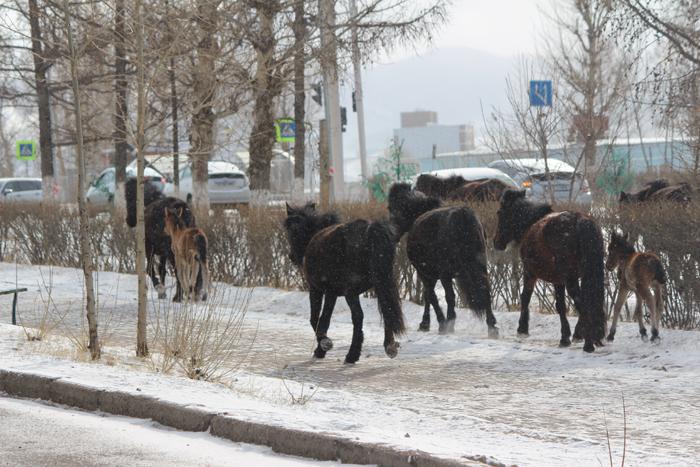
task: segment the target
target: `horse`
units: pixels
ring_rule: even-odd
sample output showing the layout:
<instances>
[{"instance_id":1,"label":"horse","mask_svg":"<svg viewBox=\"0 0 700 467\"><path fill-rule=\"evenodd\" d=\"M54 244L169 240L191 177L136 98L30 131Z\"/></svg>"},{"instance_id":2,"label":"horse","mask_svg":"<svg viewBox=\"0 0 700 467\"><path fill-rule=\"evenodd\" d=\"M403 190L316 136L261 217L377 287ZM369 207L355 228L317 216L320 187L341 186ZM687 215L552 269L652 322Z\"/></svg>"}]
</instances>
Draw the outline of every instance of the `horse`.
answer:
<instances>
[{"instance_id":1,"label":"horse","mask_svg":"<svg viewBox=\"0 0 700 467\"><path fill-rule=\"evenodd\" d=\"M467 202L479 202L498 201L505 190L508 189L508 185L498 179L486 178L467 182L453 191L449 199Z\"/></svg>"},{"instance_id":2,"label":"horse","mask_svg":"<svg viewBox=\"0 0 700 467\"><path fill-rule=\"evenodd\" d=\"M524 272L524 282L521 298L521 312L517 333L522 336L528 336L529 320L529 304L536 281L541 279L554 285L556 309L560 317L561 327L560 346L565 347L571 344L571 333L566 314L566 291L572 299L579 314L579 319L574 332L574 339L585 338L584 351L593 352L596 345L601 346L605 334L606 318L604 307L604 243L600 228L592 219L580 213L571 211L553 212L550 204L535 204L525 199L526 192L522 190L507 190L501 198L498 213L497 231L494 240L496 250L504 250L512 242L519 243Z\"/></svg>"},{"instance_id":3,"label":"horse","mask_svg":"<svg viewBox=\"0 0 700 467\"><path fill-rule=\"evenodd\" d=\"M620 205L627 204L669 201L684 205L690 203L692 195L692 190L689 184L685 183L670 185L665 179L658 179L646 184L644 188L636 193L626 193L622 191L619 198Z\"/></svg>"},{"instance_id":4,"label":"horse","mask_svg":"<svg viewBox=\"0 0 700 467\"><path fill-rule=\"evenodd\" d=\"M206 301L208 292L208 268L207 255L208 243L206 235L202 229L195 227L187 227L183 221L184 213L184 208L175 209L168 206L165 210L165 226L164 231L171 237L171 249L175 260L177 277L183 291L184 299L189 299Z\"/></svg>"},{"instance_id":5,"label":"horse","mask_svg":"<svg viewBox=\"0 0 700 467\"><path fill-rule=\"evenodd\" d=\"M621 309L631 291L636 297L635 316L638 322L640 335L643 340L647 340L647 333L644 323L642 308L643 301L649 308L652 328L651 335L651 342L659 341L659 327L664 305L663 292L666 281L666 276L664 268L658 256L651 252L636 252L627 235L623 236L613 231L608 248L608 258L606 262L606 268L610 271L618 268L619 288L617 297L613 310L613 318L607 340L612 342L615 336L617 323Z\"/></svg>"},{"instance_id":6,"label":"horse","mask_svg":"<svg viewBox=\"0 0 700 467\"><path fill-rule=\"evenodd\" d=\"M363 342L363 311L360 304L359 295L374 287L385 329L384 350L390 358L396 358L400 344L394 339L405 332L404 319L393 269L396 244L391 226L385 221L368 221L363 219L342 223L335 213L318 214L313 203L309 203L302 207L293 207L287 204L287 217L284 223L290 248L289 257L293 264L302 268L304 276L309 288L310 308L310 324L316 335L317 345L313 355L317 358L323 358L334 345L327 333L337 297L344 296L351 311L353 330L352 341L344 363L353 364L359 360Z\"/></svg>"},{"instance_id":7,"label":"horse","mask_svg":"<svg viewBox=\"0 0 700 467\"><path fill-rule=\"evenodd\" d=\"M454 175L447 178L442 178L429 174L422 174L418 176L415 185L415 189L425 194L430 197L437 198L443 200L448 200L452 196L453 192L468 182L462 176Z\"/></svg>"},{"instance_id":8,"label":"horse","mask_svg":"<svg viewBox=\"0 0 700 467\"><path fill-rule=\"evenodd\" d=\"M396 183L390 188L388 208L392 222L397 226L399 237L407 232L407 254L424 286L424 313L418 331L430 331L430 305L434 308L440 333L454 332L455 315L455 295L452 282L455 278L459 290L465 297L469 307L478 318L486 317L489 337L498 338L498 330L491 306L491 294L487 271L486 244L484 229L473 211L465 206L442 207L441 201L414 190L406 183ZM435 293L435 286L439 278L444 287L447 305L447 317L444 316Z\"/></svg>"},{"instance_id":9,"label":"horse","mask_svg":"<svg viewBox=\"0 0 700 467\"><path fill-rule=\"evenodd\" d=\"M195 225L195 218L188 204L177 198L164 196L152 183L144 183L144 204L145 244L147 264L147 271L155 288L158 292L158 299L166 299L165 286L166 269L168 261L176 271L175 259L171 250L170 236L164 231L165 223L165 208L171 208L182 213L182 223L189 228ZM126 224L130 227L136 227L136 178L128 178L125 187L125 194L127 210ZM176 293L172 301L179 302L182 297L182 290L176 272ZM158 256L159 261L158 270L160 280L156 276L154 256Z\"/></svg>"}]
</instances>

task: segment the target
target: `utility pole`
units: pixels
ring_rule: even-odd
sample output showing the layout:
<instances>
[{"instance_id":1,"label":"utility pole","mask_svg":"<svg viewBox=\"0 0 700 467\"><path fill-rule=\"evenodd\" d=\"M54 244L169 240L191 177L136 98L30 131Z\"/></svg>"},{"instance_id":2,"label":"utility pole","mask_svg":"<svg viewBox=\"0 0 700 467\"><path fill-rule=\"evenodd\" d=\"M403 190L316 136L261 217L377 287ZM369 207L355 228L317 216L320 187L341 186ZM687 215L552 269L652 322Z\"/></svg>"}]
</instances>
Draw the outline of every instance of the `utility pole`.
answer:
<instances>
[{"instance_id":1,"label":"utility pole","mask_svg":"<svg viewBox=\"0 0 700 467\"><path fill-rule=\"evenodd\" d=\"M355 108L357 115L359 147L359 152L361 164L361 171L363 180L367 180L369 176L369 170L367 162L365 129L363 95L362 84L360 51L358 42L357 21L357 13L356 0L350 0L350 14L353 18L352 35L352 58L354 73L355 86L354 97Z\"/></svg>"},{"instance_id":2,"label":"utility pole","mask_svg":"<svg viewBox=\"0 0 700 467\"><path fill-rule=\"evenodd\" d=\"M335 24L335 2L331 0L319 0L319 12L321 32L321 62L324 84L326 121L328 126L328 132L330 159L329 171L332 171L332 194L334 203L344 198L344 179L340 106L338 73L337 68L337 41L334 30Z\"/></svg>"}]
</instances>

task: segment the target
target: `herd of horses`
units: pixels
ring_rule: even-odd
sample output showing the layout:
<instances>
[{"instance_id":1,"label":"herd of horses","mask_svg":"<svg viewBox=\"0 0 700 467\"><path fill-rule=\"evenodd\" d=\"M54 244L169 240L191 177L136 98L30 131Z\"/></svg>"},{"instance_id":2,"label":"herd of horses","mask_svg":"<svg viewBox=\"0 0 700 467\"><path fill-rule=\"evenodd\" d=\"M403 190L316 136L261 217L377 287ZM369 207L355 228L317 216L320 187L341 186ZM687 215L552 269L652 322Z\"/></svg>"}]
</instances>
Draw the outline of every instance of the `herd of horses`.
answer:
<instances>
[{"instance_id":1,"label":"herd of horses","mask_svg":"<svg viewBox=\"0 0 700 467\"><path fill-rule=\"evenodd\" d=\"M560 318L562 348L571 345L572 339L584 341L583 351L591 352L604 344L607 322L604 295L604 269L617 270L620 285L607 340L613 341L620 310L630 292L637 296L635 315L639 323L640 337L647 339L641 305L646 302L651 314L651 341L658 341L666 277L660 258L652 252L638 253L626 235L611 232L606 261L603 233L595 221L584 213L568 210L556 212L550 204L528 201L525 191L510 189L498 180L467 181L458 176L442 179L429 175L420 175L414 187L407 183L395 183L388 192L388 220L355 219L344 223L335 212L318 212L312 202L302 206L286 206L285 228L290 249L289 259L302 270L309 292L311 325L317 341L314 356L322 359L334 344L327 334L337 297L344 297L350 309L353 327L352 342L344 361L354 364L360 358L363 341L363 314L359 296L372 288L375 292L385 331L384 348L390 358L396 357L400 345L397 339L406 329L393 266L398 242L405 236L407 255L423 285L424 311L418 331L430 331L430 308L434 311L440 333L454 333L456 296L453 281L474 315L486 320L489 338L498 338L487 267L487 239L485 230L469 203L495 201L499 203L497 228L493 240L494 249L504 250L511 244L518 245L523 268L523 283L518 335L527 337L529 330L529 304L537 279L554 285L556 310ZM173 301L206 300L208 288L207 239L203 231L197 227L190 206L177 198L164 196L146 183L144 192L147 270L160 298L165 298L164 280L168 263L176 273L176 291ZM659 179L647 185L638 193L620 195L620 204L665 200L687 204L694 193L687 184L673 185ZM127 225L136 225L136 180L129 180L126 187ZM567 293L580 317L572 334L567 317ZM438 279L444 288L447 312L443 313L435 289Z\"/></svg>"}]
</instances>

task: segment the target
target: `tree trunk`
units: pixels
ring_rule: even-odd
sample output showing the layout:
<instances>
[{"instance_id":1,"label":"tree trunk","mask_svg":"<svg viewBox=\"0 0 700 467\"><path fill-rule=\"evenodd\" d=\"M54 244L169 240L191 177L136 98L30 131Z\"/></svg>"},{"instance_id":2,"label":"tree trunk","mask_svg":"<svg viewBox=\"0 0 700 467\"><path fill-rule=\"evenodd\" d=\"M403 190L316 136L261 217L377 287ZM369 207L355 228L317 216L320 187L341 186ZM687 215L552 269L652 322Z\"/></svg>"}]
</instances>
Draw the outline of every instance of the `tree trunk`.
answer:
<instances>
[{"instance_id":1,"label":"tree trunk","mask_svg":"<svg viewBox=\"0 0 700 467\"><path fill-rule=\"evenodd\" d=\"M274 18L276 3L271 1L259 4L256 8L260 23L260 28L256 42L256 68L254 90L254 97L255 101L253 115L254 122L249 140L250 165L249 166L250 186L252 190L270 190L270 168L272 157L272 149L275 141L274 122L272 111L273 97L276 93L273 75L274 29Z\"/></svg>"},{"instance_id":2,"label":"tree trunk","mask_svg":"<svg viewBox=\"0 0 700 467\"><path fill-rule=\"evenodd\" d=\"M143 183L144 165L145 127L146 108L145 103L145 69L143 34L143 19L141 13L141 0L135 0L135 16L137 21L135 29L137 45L137 133L136 137L137 157L137 185L136 226L136 249L137 253L136 264L136 269L138 280L137 344L136 355L140 357L148 356L147 333L147 306L145 235L144 212L144 187Z\"/></svg>"},{"instance_id":3,"label":"tree trunk","mask_svg":"<svg viewBox=\"0 0 700 467\"><path fill-rule=\"evenodd\" d=\"M98 336L98 323L97 323L94 285L92 276L94 267L92 263L92 257L89 236L89 221L86 207L85 190L86 173L83 140L82 115L80 101L80 91L77 66L77 60L71 27L71 16L67 0L63 1L63 10L65 17L65 25L70 56L70 69L74 104L75 124L77 144L78 174L78 191L80 251L86 294L86 315L88 323L89 341L89 347L93 361L99 359L101 351Z\"/></svg>"},{"instance_id":4,"label":"tree trunk","mask_svg":"<svg viewBox=\"0 0 700 467\"><path fill-rule=\"evenodd\" d=\"M320 204L321 210L328 210L330 203L330 198L329 151L328 130L327 121L323 118L319 123L319 148L320 182Z\"/></svg>"},{"instance_id":5,"label":"tree trunk","mask_svg":"<svg viewBox=\"0 0 700 467\"><path fill-rule=\"evenodd\" d=\"M190 158L192 162L193 188L193 206L196 213L196 218L205 222L208 218L209 207L208 184L208 164L214 145L214 123L213 102L216 89L215 59L218 53L218 49L216 41L217 23L217 12L215 3L208 0L198 0L196 21L200 34L200 39L197 46L197 60L194 75L194 100L192 120Z\"/></svg>"},{"instance_id":6,"label":"tree trunk","mask_svg":"<svg viewBox=\"0 0 700 467\"><path fill-rule=\"evenodd\" d=\"M128 85L126 74L127 61L125 47L125 9L124 0L115 0L115 32L114 37L115 59L115 97L116 104L114 122L114 134L115 150L113 163L115 168L116 180L116 188L114 196L114 204L116 212L121 213L125 210L124 188L126 179L126 171L128 147L127 140L127 124L126 120L128 115L127 96ZM116 218L122 218L119 214Z\"/></svg>"},{"instance_id":7,"label":"tree trunk","mask_svg":"<svg viewBox=\"0 0 700 467\"><path fill-rule=\"evenodd\" d=\"M39 124L39 142L41 158L41 170L44 200L54 200L54 185L52 127L50 109L49 90L47 78L47 72L50 65L45 56L40 24L40 11L37 0L28 0L30 29L31 35L35 82L37 97Z\"/></svg>"},{"instance_id":8,"label":"tree trunk","mask_svg":"<svg viewBox=\"0 0 700 467\"><path fill-rule=\"evenodd\" d=\"M305 47L305 41L306 31L304 13L304 0L296 0L294 6L294 20L293 25L295 40L294 71L294 115L296 130L294 148L294 194L302 199L304 195L305 159Z\"/></svg>"}]
</instances>

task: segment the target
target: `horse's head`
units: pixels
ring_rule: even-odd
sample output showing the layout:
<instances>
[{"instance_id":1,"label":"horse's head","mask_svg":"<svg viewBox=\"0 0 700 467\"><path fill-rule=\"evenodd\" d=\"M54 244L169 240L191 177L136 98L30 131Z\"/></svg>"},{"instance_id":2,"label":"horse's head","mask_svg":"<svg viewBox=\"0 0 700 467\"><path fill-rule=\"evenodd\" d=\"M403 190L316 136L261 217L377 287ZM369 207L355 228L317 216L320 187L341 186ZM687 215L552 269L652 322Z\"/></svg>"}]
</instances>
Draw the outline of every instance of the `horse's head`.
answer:
<instances>
[{"instance_id":1,"label":"horse's head","mask_svg":"<svg viewBox=\"0 0 700 467\"><path fill-rule=\"evenodd\" d=\"M171 207L166 207L164 211L165 219L164 228L165 232L172 237L178 228L179 228L180 222L179 222L182 209L178 209Z\"/></svg>"},{"instance_id":2,"label":"horse's head","mask_svg":"<svg viewBox=\"0 0 700 467\"><path fill-rule=\"evenodd\" d=\"M629 240L629 234L620 234L613 230L608 247L608 256L605 265L606 269L611 271L620 265L625 256L634 251L634 249Z\"/></svg>"},{"instance_id":3,"label":"horse's head","mask_svg":"<svg viewBox=\"0 0 700 467\"><path fill-rule=\"evenodd\" d=\"M303 264L303 260L306 248L309 242L315 233L324 228L339 223L338 216L334 213L321 214L316 211L314 203L308 203L301 207L294 207L286 203L287 217L284 223L290 248L289 258L295 265L300 266Z\"/></svg>"},{"instance_id":4,"label":"horse's head","mask_svg":"<svg viewBox=\"0 0 700 467\"><path fill-rule=\"evenodd\" d=\"M414 191L408 183L394 183L390 189L388 197L388 207L391 222L399 229L399 236L408 231L417 217L426 212L441 206L439 199L429 197L419 191Z\"/></svg>"},{"instance_id":5,"label":"horse's head","mask_svg":"<svg viewBox=\"0 0 700 467\"><path fill-rule=\"evenodd\" d=\"M619 199L619 203L622 204L627 204L631 203L635 201L632 194L624 193L626 192L622 191L620 193Z\"/></svg>"},{"instance_id":6,"label":"horse's head","mask_svg":"<svg viewBox=\"0 0 700 467\"><path fill-rule=\"evenodd\" d=\"M494 239L494 247L498 250L505 250L509 243L518 239L516 230L521 216L519 201L524 200L526 193L524 190L506 190L501 196L499 209L497 213L498 220L497 229Z\"/></svg>"}]
</instances>

